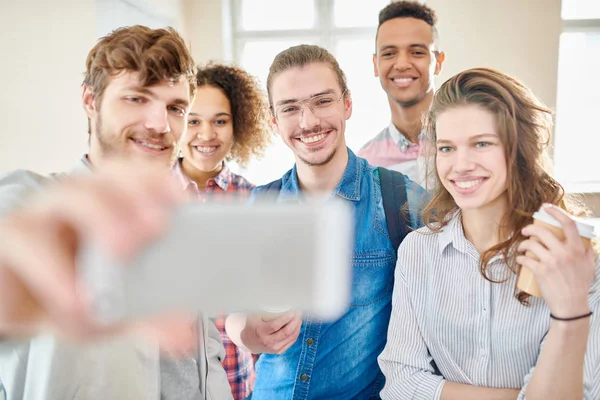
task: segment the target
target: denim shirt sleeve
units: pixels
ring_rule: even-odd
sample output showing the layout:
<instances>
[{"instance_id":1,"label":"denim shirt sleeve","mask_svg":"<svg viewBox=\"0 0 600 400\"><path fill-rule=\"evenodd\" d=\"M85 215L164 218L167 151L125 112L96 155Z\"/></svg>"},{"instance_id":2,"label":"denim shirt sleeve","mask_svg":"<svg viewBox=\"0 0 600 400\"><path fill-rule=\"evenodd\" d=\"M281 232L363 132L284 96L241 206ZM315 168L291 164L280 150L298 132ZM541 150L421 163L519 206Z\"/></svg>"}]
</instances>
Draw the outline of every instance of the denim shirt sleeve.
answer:
<instances>
[{"instance_id":1,"label":"denim shirt sleeve","mask_svg":"<svg viewBox=\"0 0 600 400\"><path fill-rule=\"evenodd\" d=\"M423 222L420 215L421 212L429 200L429 194L425 189L406 176L405 177L405 184L407 195L407 199L412 228L417 229L423 227Z\"/></svg>"}]
</instances>

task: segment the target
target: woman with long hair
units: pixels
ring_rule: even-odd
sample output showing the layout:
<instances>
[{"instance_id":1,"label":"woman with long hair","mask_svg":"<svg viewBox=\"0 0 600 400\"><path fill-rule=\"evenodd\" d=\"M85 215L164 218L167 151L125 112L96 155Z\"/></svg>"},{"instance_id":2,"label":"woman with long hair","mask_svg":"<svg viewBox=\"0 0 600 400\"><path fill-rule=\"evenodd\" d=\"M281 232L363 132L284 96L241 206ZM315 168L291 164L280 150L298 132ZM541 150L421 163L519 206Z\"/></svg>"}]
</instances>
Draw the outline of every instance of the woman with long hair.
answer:
<instances>
[{"instance_id":1,"label":"woman with long hair","mask_svg":"<svg viewBox=\"0 0 600 400\"><path fill-rule=\"evenodd\" d=\"M583 215L584 210L551 175L546 151L552 128L551 112L520 82L498 71L480 68L460 73L444 83L435 96L425 120L429 144L435 152L435 187L430 201L422 213L426 227L408 235L399 248L388 342L378 360L387 380L381 396L386 399L516 399L599 399L600 393L600 300L597 253L592 246L585 246L573 220L564 214ZM541 289L542 299L518 290L516 283L522 265L532 271ZM561 241L547 228L533 224L532 214L541 209L561 224L567 239Z\"/></svg>"},{"instance_id":2,"label":"woman with long hair","mask_svg":"<svg viewBox=\"0 0 600 400\"><path fill-rule=\"evenodd\" d=\"M179 142L181 157L174 163L174 173L182 183L183 189L190 193L191 197L206 201L210 198L218 197L224 199L235 197L242 200L249 195L254 186L242 176L235 174L229 168L226 162L233 161L242 166L254 157L260 157L269 143L271 135L266 98L257 79L238 67L221 64L210 63L198 67L196 95L188 116L188 129ZM221 334L226 354L223 364L229 380L234 400L245 399L250 396L255 376L254 361L252 354L235 346L224 331L225 318L218 318L215 323Z\"/></svg>"}]
</instances>

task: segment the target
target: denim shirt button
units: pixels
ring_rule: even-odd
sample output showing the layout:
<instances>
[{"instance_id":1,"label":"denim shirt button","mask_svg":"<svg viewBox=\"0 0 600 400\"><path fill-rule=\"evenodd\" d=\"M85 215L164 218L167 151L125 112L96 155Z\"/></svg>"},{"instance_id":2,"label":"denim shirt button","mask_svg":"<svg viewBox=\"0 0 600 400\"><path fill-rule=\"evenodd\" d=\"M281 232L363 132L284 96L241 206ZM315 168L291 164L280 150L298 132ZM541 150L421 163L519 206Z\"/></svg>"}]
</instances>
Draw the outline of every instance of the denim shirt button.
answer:
<instances>
[{"instance_id":1,"label":"denim shirt button","mask_svg":"<svg viewBox=\"0 0 600 400\"><path fill-rule=\"evenodd\" d=\"M306 344L307 342L308 346L312 346L314 344L314 340L312 338L308 338L310 339L307 339Z\"/></svg>"},{"instance_id":2,"label":"denim shirt button","mask_svg":"<svg viewBox=\"0 0 600 400\"><path fill-rule=\"evenodd\" d=\"M305 382L309 379L308 378L307 374L302 374L300 377L303 382Z\"/></svg>"}]
</instances>

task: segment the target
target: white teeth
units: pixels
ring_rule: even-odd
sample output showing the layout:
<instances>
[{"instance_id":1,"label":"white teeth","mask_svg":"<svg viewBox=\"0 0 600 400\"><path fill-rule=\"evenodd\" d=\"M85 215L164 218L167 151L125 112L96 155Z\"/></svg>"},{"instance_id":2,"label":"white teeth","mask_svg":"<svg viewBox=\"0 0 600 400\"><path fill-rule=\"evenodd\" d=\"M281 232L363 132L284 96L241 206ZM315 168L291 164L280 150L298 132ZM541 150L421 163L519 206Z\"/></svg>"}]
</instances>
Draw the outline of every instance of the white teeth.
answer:
<instances>
[{"instance_id":1,"label":"white teeth","mask_svg":"<svg viewBox=\"0 0 600 400\"><path fill-rule=\"evenodd\" d=\"M319 135L318 135L310 137L300 137L300 140L304 143L313 143L322 140L324 137L325 139L326 134L321 134Z\"/></svg>"},{"instance_id":2,"label":"white teeth","mask_svg":"<svg viewBox=\"0 0 600 400\"><path fill-rule=\"evenodd\" d=\"M218 148L216 147L196 146L195 146L196 150L202 153L208 154L213 152Z\"/></svg>"},{"instance_id":3,"label":"white teeth","mask_svg":"<svg viewBox=\"0 0 600 400\"><path fill-rule=\"evenodd\" d=\"M455 181L456 186L463 189L468 189L473 187L480 183L483 180L481 179L478 180L466 181L461 182Z\"/></svg>"},{"instance_id":4,"label":"white teeth","mask_svg":"<svg viewBox=\"0 0 600 400\"><path fill-rule=\"evenodd\" d=\"M414 79L412 78L396 78L392 81L399 83L407 83L412 81Z\"/></svg>"},{"instance_id":5,"label":"white teeth","mask_svg":"<svg viewBox=\"0 0 600 400\"><path fill-rule=\"evenodd\" d=\"M138 143L145 147L156 150L164 150L167 148L162 146L154 144L141 141L137 141L137 143Z\"/></svg>"}]
</instances>

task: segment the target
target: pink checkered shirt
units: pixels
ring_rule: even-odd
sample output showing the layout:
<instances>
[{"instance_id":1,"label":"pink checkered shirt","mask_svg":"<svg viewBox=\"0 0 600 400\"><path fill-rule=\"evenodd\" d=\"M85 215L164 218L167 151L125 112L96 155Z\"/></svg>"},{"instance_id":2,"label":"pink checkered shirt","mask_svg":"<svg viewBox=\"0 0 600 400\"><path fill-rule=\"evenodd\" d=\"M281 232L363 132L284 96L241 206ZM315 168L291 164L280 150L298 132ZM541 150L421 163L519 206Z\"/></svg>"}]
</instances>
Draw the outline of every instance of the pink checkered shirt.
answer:
<instances>
[{"instance_id":1,"label":"pink checkered shirt","mask_svg":"<svg viewBox=\"0 0 600 400\"><path fill-rule=\"evenodd\" d=\"M215 324L221 335L226 355L223 363L231 388L234 400L243 400L250 396L254 385L255 375L254 363L255 359L251 353L238 348L229 338L225 330L225 314L215 320ZM181 159L173 166L173 173L181 182L183 189L192 196L197 197L201 200L223 196L223 200L235 196L238 200L248 197L255 186L239 175L232 173L225 163L218 175L208 181L204 190L200 191L196 183L185 175L181 167Z\"/></svg>"}]
</instances>

